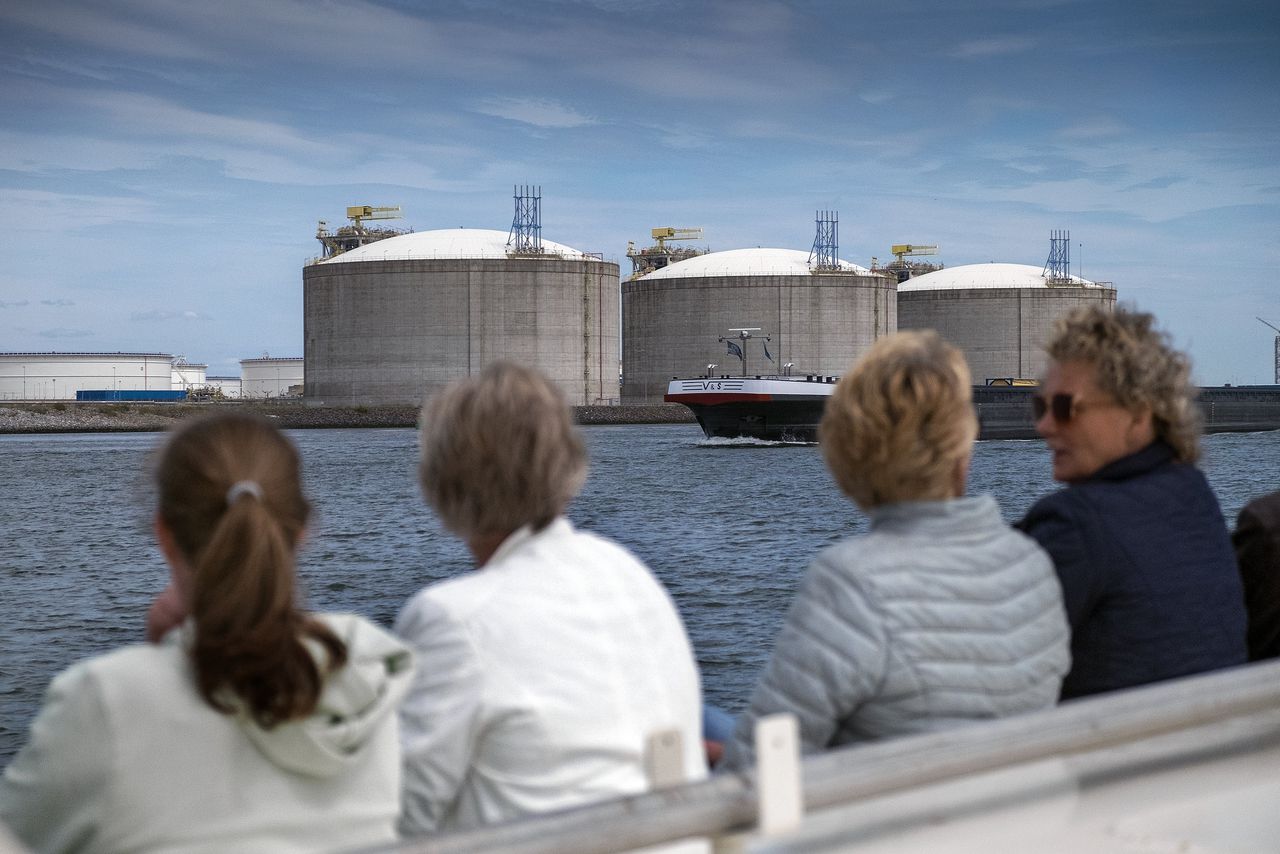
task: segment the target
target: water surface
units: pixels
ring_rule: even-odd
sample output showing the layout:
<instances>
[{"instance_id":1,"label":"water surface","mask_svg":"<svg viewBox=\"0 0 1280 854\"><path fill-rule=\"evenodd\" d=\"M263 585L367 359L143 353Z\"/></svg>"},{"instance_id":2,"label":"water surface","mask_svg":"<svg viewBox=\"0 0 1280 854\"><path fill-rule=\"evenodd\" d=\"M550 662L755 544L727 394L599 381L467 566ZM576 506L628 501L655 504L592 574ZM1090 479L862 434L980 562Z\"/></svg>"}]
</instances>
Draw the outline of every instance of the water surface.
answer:
<instances>
[{"instance_id":1,"label":"water surface","mask_svg":"<svg viewBox=\"0 0 1280 854\"><path fill-rule=\"evenodd\" d=\"M707 442L693 425L638 425L585 428L593 466L585 489L568 511L574 523L620 541L646 561L672 593L694 642L708 699L734 711L744 703L771 646L788 602L809 558L828 543L866 530L866 519L835 489L816 447ZM144 470L160 434L0 435L0 606L7 619L0 621L0 766L19 748L48 679L77 659L141 639L145 609L168 575L150 534L152 495ZM443 531L420 499L414 477L416 434L407 430L302 430L290 434L302 449L306 486L317 513L299 565L309 604L316 609L355 611L388 626L407 597L427 583L470 569L465 548ZM1280 432L1208 436L1204 466L1229 519L1254 495L1280 488ZM991 441L976 445L970 492L993 492L1009 520L1018 518L1037 497L1052 489L1047 453L1039 441Z\"/></svg>"}]
</instances>

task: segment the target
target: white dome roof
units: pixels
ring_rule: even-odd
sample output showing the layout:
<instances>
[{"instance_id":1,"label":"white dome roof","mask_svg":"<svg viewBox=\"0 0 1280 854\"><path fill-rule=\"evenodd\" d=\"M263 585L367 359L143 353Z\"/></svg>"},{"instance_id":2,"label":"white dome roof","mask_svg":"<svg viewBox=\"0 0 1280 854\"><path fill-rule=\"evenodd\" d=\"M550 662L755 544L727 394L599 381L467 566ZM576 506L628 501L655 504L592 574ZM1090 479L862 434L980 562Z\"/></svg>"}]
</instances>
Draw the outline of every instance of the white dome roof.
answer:
<instances>
[{"instance_id":1,"label":"white dome roof","mask_svg":"<svg viewBox=\"0 0 1280 854\"><path fill-rule=\"evenodd\" d=\"M945 290L1013 288L1049 288L1042 268L1029 265L1005 263L982 263L946 268L914 277L898 285L898 292ZM1102 287L1095 283L1072 275L1070 279L1072 284L1085 287Z\"/></svg>"},{"instance_id":2,"label":"white dome roof","mask_svg":"<svg viewBox=\"0 0 1280 854\"><path fill-rule=\"evenodd\" d=\"M342 263L366 261L436 259L505 259L509 257L507 244L509 232L486 229L470 229L458 228L409 233L370 243L326 260L320 263ZM585 257L582 252L567 246L543 239L541 248L545 254L556 255L569 259L581 259Z\"/></svg>"},{"instance_id":3,"label":"white dome roof","mask_svg":"<svg viewBox=\"0 0 1280 854\"><path fill-rule=\"evenodd\" d=\"M805 251L773 248L750 248L709 253L685 259L640 277L645 280L673 278L766 275L811 275L809 263L810 253ZM842 270L865 275L871 272L865 268L842 260L838 262Z\"/></svg>"}]
</instances>

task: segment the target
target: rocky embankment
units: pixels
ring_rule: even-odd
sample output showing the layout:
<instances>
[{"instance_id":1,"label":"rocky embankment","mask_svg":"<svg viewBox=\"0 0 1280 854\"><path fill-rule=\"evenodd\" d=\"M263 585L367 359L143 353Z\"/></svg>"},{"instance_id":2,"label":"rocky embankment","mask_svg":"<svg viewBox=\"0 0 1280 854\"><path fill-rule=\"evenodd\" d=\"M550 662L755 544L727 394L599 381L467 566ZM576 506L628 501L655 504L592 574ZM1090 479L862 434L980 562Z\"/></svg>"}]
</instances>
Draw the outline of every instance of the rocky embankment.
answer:
<instances>
[{"instance_id":1,"label":"rocky embankment","mask_svg":"<svg viewBox=\"0 0 1280 854\"><path fill-rule=\"evenodd\" d=\"M410 406L358 406L354 407L310 406L298 401L268 403L236 401L190 404L84 403L55 401L36 403L12 403L0 405L0 433L140 432L165 430L183 419L220 409L254 412L287 429L411 427L417 424L418 408ZM693 422L690 410L675 403L638 406L590 406L574 407L575 420L584 425Z\"/></svg>"}]
</instances>

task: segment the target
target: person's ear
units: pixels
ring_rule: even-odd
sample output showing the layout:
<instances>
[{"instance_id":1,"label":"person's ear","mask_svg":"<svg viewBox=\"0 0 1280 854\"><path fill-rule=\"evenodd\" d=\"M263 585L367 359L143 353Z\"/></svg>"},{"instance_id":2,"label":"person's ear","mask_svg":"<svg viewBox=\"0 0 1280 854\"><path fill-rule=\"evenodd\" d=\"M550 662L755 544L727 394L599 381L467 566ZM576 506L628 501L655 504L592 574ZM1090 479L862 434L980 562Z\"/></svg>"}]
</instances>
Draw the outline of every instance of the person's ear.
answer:
<instances>
[{"instance_id":1,"label":"person's ear","mask_svg":"<svg viewBox=\"0 0 1280 854\"><path fill-rule=\"evenodd\" d=\"M179 572L189 572L187 561L181 550L178 546L173 531L158 512L153 519L153 528L157 543L164 558L170 569L170 574L176 581ZM181 589L185 589L185 584L180 584Z\"/></svg>"}]
</instances>

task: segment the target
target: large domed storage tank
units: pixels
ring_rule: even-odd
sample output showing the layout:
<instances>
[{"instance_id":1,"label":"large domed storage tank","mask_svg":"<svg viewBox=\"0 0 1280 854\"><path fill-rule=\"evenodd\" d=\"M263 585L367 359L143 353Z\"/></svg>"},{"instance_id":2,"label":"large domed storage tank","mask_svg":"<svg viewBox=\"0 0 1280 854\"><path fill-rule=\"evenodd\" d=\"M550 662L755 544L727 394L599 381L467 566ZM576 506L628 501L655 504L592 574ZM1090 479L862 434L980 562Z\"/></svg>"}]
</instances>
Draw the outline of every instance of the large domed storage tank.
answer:
<instances>
[{"instance_id":1,"label":"large domed storage tank","mask_svg":"<svg viewBox=\"0 0 1280 854\"><path fill-rule=\"evenodd\" d=\"M810 269L808 252L788 249L760 248L717 252L683 260L623 284L623 403L660 403L672 376L696 376L715 362L717 374L741 374L742 364L717 338L734 335L729 329L756 327L771 339L767 344L771 362L755 339L747 342L746 372L751 375L781 373L784 365L792 363L792 373L834 375L844 372L875 340L896 330L895 281L843 260L835 270L815 272Z\"/></svg>"},{"instance_id":2,"label":"large domed storage tank","mask_svg":"<svg viewBox=\"0 0 1280 854\"><path fill-rule=\"evenodd\" d=\"M1048 361L1043 348L1050 338L1055 320L1066 311L1081 305L1099 303L1112 310L1117 294L1111 283L1097 283L1073 276L1061 280L1048 278L1041 267L1006 263L985 263L948 268L918 276L898 285L898 329L934 329L964 352L976 385L981 385L992 379L1037 378L1042 374Z\"/></svg>"},{"instance_id":3,"label":"large domed storage tank","mask_svg":"<svg viewBox=\"0 0 1280 854\"><path fill-rule=\"evenodd\" d=\"M305 396L309 402L339 404L416 404L454 379L476 373L493 360L510 359L537 368L551 378L573 405L616 401L619 339L618 265L544 239L541 254L511 254L507 248L508 232L483 229L450 229L405 234L363 246L304 268Z\"/></svg>"}]
</instances>

